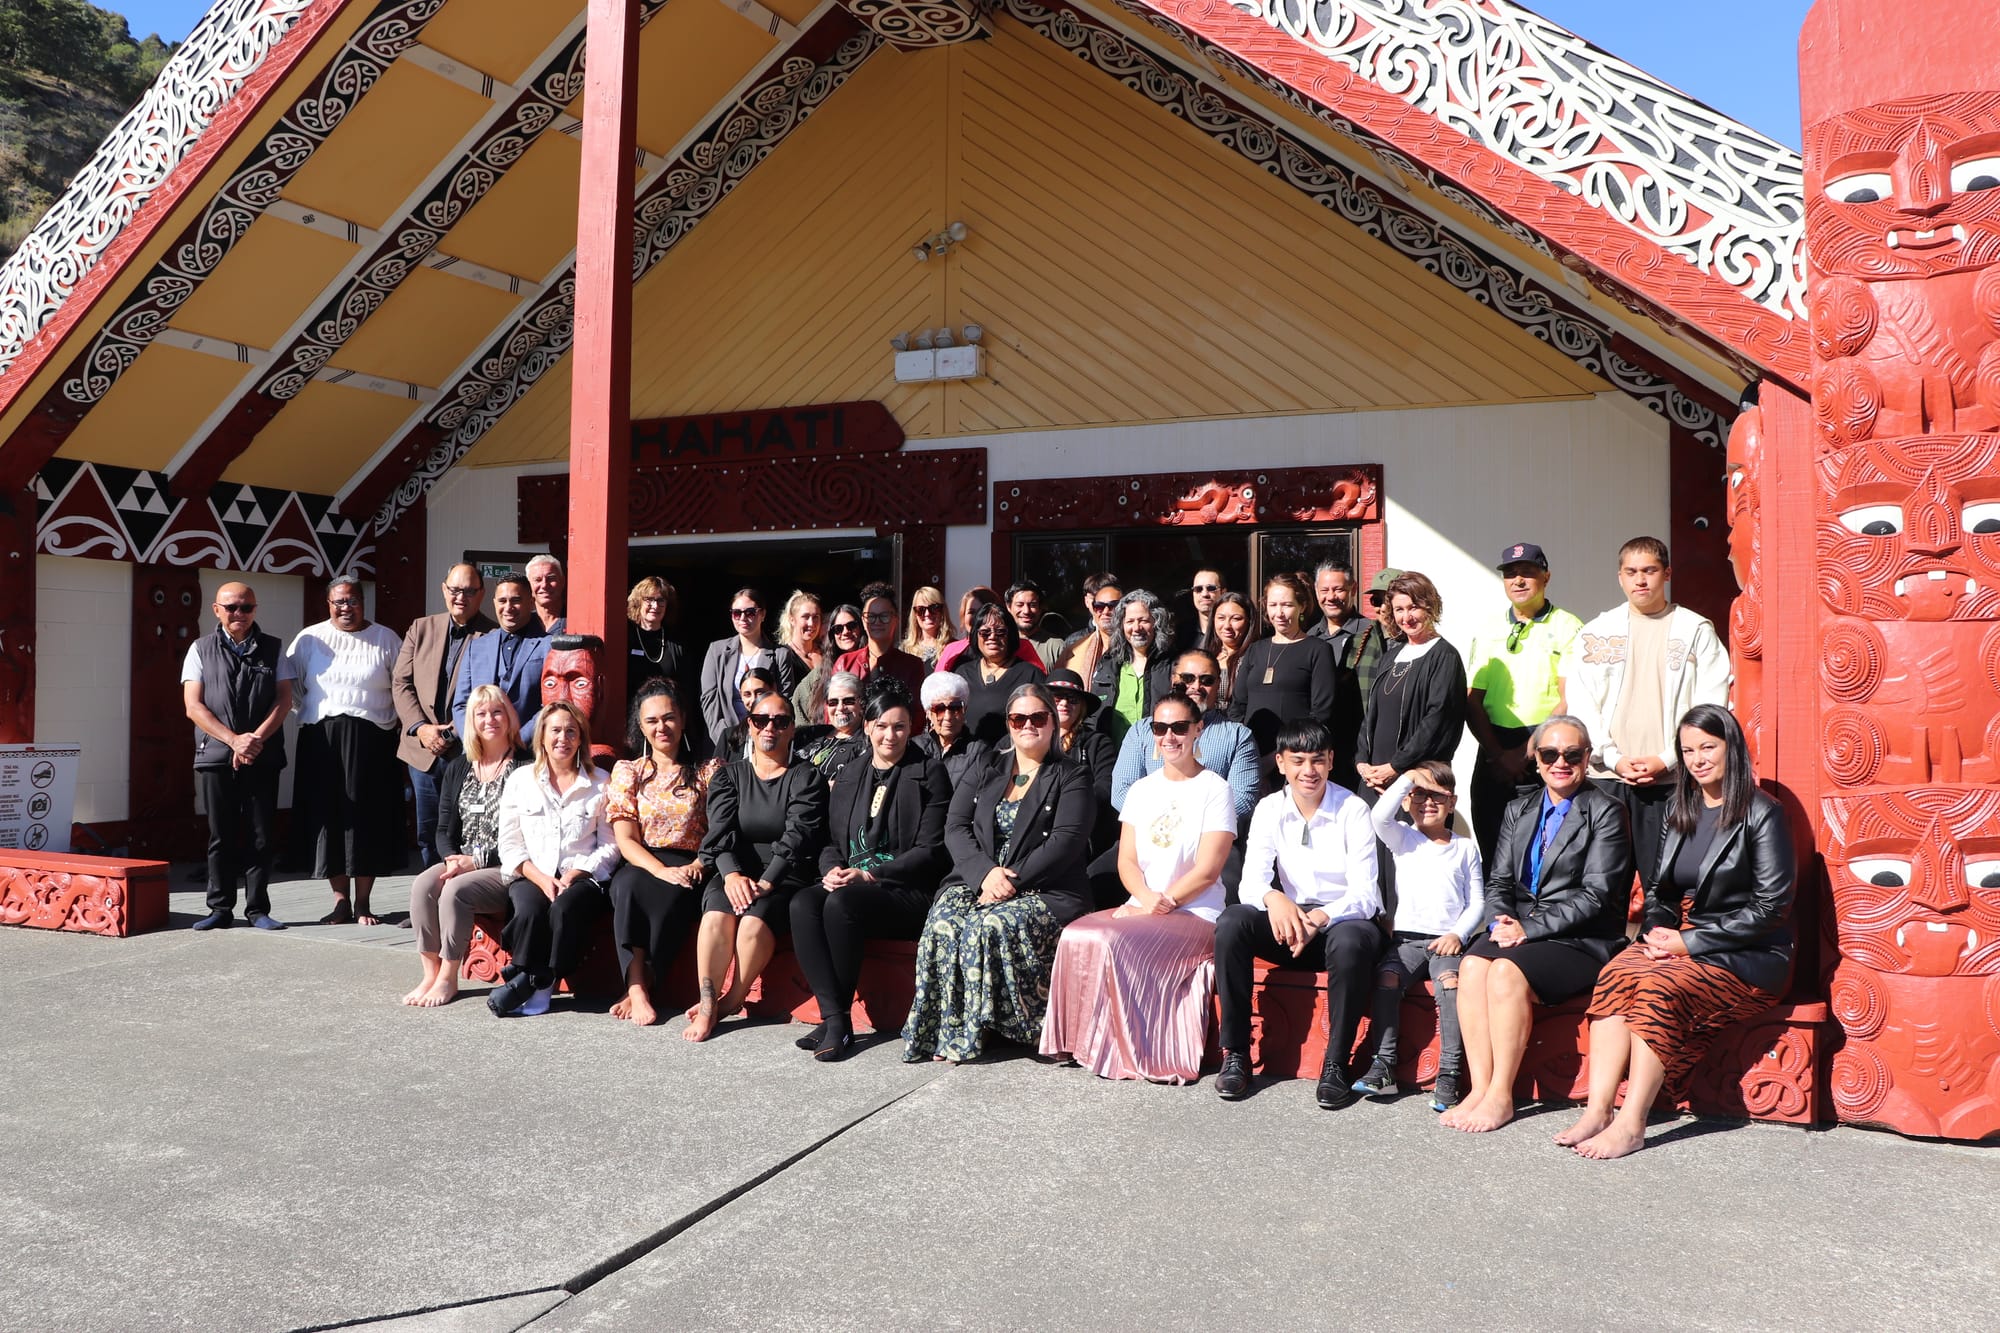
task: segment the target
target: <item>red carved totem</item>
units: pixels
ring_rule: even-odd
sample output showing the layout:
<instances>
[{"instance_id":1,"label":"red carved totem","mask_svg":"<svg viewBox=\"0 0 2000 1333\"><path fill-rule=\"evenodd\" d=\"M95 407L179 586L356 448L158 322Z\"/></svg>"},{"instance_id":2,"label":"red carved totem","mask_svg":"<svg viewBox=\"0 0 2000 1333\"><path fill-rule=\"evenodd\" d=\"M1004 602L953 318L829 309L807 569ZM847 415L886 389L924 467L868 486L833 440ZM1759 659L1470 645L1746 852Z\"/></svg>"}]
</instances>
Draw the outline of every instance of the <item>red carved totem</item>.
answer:
<instances>
[{"instance_id":1,"label":"red carved totem","mask_svg":"<svg viewBox=\"0 0 2000 1333\"><path fill-rule=\"evenodd\" d=\"M1811 478L1788 471L1787 512L1811 503L1810 554L1796 542L1785 558L1808 557L1818 593L1818 808L1836 915L1837 951L1830 994L1846 1040L1833 1062L1832 1095L1840 1118L1916 1135L1984 1138L2000 1126L2000 787L2000 565L2000 68L1992 61L2000 31L1990 4L1956 0L1915 11L1903 0L1820 0L1807 20L1802 41L1807 259L1813 353ZM1763 651L1755 566L1771 554L1752 525L1746 555L1752 573L1735 617L1739 668ZM1743 468L1739 491L1757 486L1760 423L1752 415L1732 439L1732 479ZM1738 693L1756 717L1756 669Z\"/></svg>"}]
</instances>

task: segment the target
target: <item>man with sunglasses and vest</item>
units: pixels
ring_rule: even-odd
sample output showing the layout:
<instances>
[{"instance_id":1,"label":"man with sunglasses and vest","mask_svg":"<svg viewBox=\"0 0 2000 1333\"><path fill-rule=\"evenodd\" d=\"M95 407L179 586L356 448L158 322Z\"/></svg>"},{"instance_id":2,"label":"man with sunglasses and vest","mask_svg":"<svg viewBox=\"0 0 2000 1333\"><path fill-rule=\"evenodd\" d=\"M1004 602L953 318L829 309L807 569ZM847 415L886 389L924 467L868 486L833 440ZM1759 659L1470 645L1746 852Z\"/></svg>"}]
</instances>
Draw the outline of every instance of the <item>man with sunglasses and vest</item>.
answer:
<instances>
[{"instance_id":1,"label":"man with sunglasses and vest","mask_svg":"<svg viewBox=\"0 0 2000 1333\"><path fill-rule=\"evenodd\" d=\"M1504 547L1496 565L1510 606L1506 616L1474 634L1468 654L1468 722L1479 747L1470 785L1472 829L1483 860L1490 862L1506 810L1516 798L1541 785L1527 746L1534 728L1560 709L1560 661L1582 627L1579 617L1554 605L1545 594L1552 575L1543 548L1529 542Z\"/></svg>"},{"instance_id":2,"label":"man with sunglasses and vest","mask_svg":"<svg viewBox=\"0 0 2000 1333\"><path fill-rule=\"evenodd\" d=\"M192 926L197 931L232 926L239 867L244 881L246 920L261 930L285 929L271 914L268 886L275 849L274 831L280 774L286 764L283 724L292 707L296 669L281 640L256 628L257 596L247 584L231 582L219 588L212 607L218 628L189 646L181 672L185 712L196 727L195 772L209 823L207 914Z\"/></svg>"}]
</instances>

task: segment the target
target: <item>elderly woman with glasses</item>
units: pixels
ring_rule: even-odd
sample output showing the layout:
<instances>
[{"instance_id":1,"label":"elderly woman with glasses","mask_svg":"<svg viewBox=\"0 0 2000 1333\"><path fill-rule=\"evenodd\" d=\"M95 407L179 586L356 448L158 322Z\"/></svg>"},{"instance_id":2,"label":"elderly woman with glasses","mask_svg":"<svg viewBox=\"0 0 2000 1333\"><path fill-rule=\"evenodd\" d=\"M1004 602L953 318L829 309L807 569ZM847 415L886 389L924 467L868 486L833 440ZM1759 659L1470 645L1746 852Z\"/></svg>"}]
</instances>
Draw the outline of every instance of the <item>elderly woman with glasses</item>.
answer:
<instances>
[{"instance_id":1,"label":"elderly woman with glasses","mask_svg":"<svg viewBox=\"0 0 2000 1333\"><path fill-rule=\"evenodd\" d=\"M826 692L825 723L800 727L794 739L794 753L800 760L818 766L830 781L847 762L862 752L865 744L862 728L864 702L862 680L852 672L836 671L829 677Z\"/></svg>"},{"instance_id":2,"label":"elderly woman with glasses","mask_svg":"<svg viewBox=\"0 0 2000 1333\"><path fill-rule=\"evenodd\" d=\"M904 651L923 660L928 671L938 670L938 659L948 646L962 638L959 630L950 622L944 596L940 589L927 585L917 589L911 598L909 620L901 646Z\"/></svg>"},{"instance_id":3,"label":"elderly woman with glasses","mask_svg":"<svg viewBox=\"0 0 2000 1333\"><path fill-rule=\"evenodd\" d=\"M1132 725L1150 716L1153 703L1170 692L1174 634L1174 615L1162 599L1140 587L1123 595L1115 612L1117 636L1097 662L1090 687L1107 708L1099 725L1107 727L1114 744L1121 741Z\"/></svg>"},{"instance_id":4,"label":"elderly woman with glasses","mask_svg":"<svg viewBox=\"0 0 2000 1333\"><path fill-rule=\"evenodd\" d=\"M1061 928L1090 908L1084 869L1095 803L1084 772L1057 748L1055 699L1038 680L1013 689L1004 716L1014 747L991 753L953 792L944 838L952 863L920 935L913 1003L904 1032L906 1061L976 1059L983 1051L988 1032L1025 1045L1038 1042L1049 993L1050 970Z\"/></svg>"},{"instance_id":5,"label":"elderly woman with glasses","mask_svg":"<svg viewBox=\"0 0 2000 1333\"><path fill-rule=\"evenodd\" d=\"M709 644L701 672L701 712L706 732L717 754L723 754L723 734L745 716L738 688L746 672L758 666L773 669L780 692L789 696L806 673L806 665L792 650L775 642L765 630L765 604L762 596L755 588L740 588L732 595L730 613L734 634Z\"/></svg>"},{"instance_id":6,"label":"elderly woman with glasses","mask_svg":"<svg viewBox=\"0 0 2000 1333\"><path fill-rule=\"evenodd\" d=\"M939 655L935 669L939 671L951 670L977 647L974 622L983 606L990 604L1005 606L1000 596L990 587L980 585L966 591L960 599L959 622L965 636L947 645ZM1015 650L1020 659L1046 671L1048 666L1034 646L1022 638Z\"/></svg>"},{"instance_id":7,"label":"elderly woman with glasses","mask_svg":"<svg viewBox=\"0 0 2000 1333\"><path fill-rule=\"evenodd\" d=\"M677 593L670 583L656 576L646 576L633 585L627 600L628 621L627 706L637 697L640 687L655 678L671 681L682 697L686 697L691 662L683 646L671 636L670 628L678 613Z\"/></svg>"},{"instance_id":8,"label":"elderly woman with glasses","mask_svg":"<svg viewBox=\"0 0 2000 1333\"><path fill-rule=\"evenodd\" d=\"M966 708L970 688L964 677L952 672L939 671L926 677L920 701L929 722L929 729L916 737L912 743L941 764L954 790L963 781L965 772L989 751L987 743L972 736L966 726Z\"/></svg>"},{"instance_id":9,"label":"elderly woman with glasses","mask_svg":"<svg viewBox=\"0 0 2000 1333\"><path fill-rule=\"evenodd\" d=\"M1586 781L1591 742L1585 723L1560 713L1539 725L1530 742L1545 787L1516 801L1508 810L1487 876L1482 913L1484 932L1463 954L1458 993L1460 1022L1470 1084L1463 1102L1442 1117L1445 1125L1468 1132L1486 1132L1506 1124L1514 1115L1514 1085L1532 1028L1534 1004L1552 1005L1591 989L1603 967L1626 945L1626 916L1635 865L1623 804Z\"/></svg>"},{"instance_id":10,"label":"elderly woman with glasses","mask_svg":"<svg viewBox=\"0 0 2000 1333\"><path fill-rule=\"evenodd\" d=\"M1045 678L1042 669L1021 658L1019 630L1011 615L996 603L983 604L974 614L971 641L977 651L966 653L952 670L966 680L969 689L965 722L974 737L993 746L1005 737L1004 716L1008 699L1023 685L1040 682Z\"/></svg>"}]
</instances>

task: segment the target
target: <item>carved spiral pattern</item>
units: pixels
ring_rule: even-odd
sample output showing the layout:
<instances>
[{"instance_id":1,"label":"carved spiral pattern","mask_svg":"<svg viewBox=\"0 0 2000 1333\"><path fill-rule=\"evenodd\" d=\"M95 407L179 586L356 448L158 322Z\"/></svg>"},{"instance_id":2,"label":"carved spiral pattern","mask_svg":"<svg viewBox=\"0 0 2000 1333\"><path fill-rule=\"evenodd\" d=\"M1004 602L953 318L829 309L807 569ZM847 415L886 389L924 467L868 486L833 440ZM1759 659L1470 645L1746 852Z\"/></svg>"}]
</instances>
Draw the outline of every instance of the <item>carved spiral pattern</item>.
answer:
<instances>
[{"instance_id":1,"label":"carved spiral pattern","mask_svg":"<svg viewBox=\"0 0 2000 1333\"><path fill-rule=\"evenodd\" d=\"M1747 592L1732 600L1730 619L1730 640L1739 657L1755 660L1762 658L1762 644L1763 622L1760 598Z\"/></svg>"},{"instance_id":2,"label":"carved spiral pattern","mask_svg":"<svg viewBox=\"0 0 2000 1333\"><path fill-rule=\"evenodd\" d=\"M2000 268L1987 268L1981 274L1975 285L1974 294L1975 308L1996 333L2000 333Z\"/></svg>"},{"instance_id":3,"label":"carved spiral pattern","mask_svg":"<svg viewBox=\"0 0 2000 1333\"><path fill-rule=\"evenodd\" d=\"M1842 786L1863 786L1875 776L1887 754L1886 742L1878 726L1859 709L1838 707L1827 711L1822 724L1822 754L1827 773Z\"/></svg>"},{"instance_id":4,"label":"carved spiral pattern","mask_svg":"<svg viewBox=\"0 0 2000 1333\"><path fill-rule=\"evenodd\" d=\"M1853 704L1866 702L1881 683L1886 647L1880 633L1869 621L1842 619L1834 622L1824 633L1821 651L1821 678L1826 693L1839 702Z\"/></svg>"},{"instance_id":5,"label":"carved spiral pattern","mask_svg":"<svg viewBox=\"0 0 2000 1333\"><path fill-rule=\"evenodd\" d=\"M1855 1120L1865 1119L1878 1109L1886 1098L1894 1081L1883 1059L1869 1047L1850 1044L1834 1055L1831 1065L1831 1092L1836 1107L1844 1118Z\"/></svg>"},{"instance_id":6,"label":"carved spiral pattern","mask_svg":"<svg viewBox=\"0 0 2000 1333\"><path fill-rule=\"evenodd\" d=\"M1829 993L1829 1008L1850 1038L1857 1040L1870 1040L1878 1036L1887 1020L1887 1004L1874 977L1870 972L1850 966L1843 966L1837 970Z\"/></svg>"},{"instance_id":7,"label":"carved spiral pattern","mask_svg":"<svg viewBox=\"0 0 2000 1333\"><path fill-rule=\"evenodd\" d=\"M1853 356L1869 343L1877 327L1878 312L1876 303L1866 284L1849 277L1829 277L1821 280L1810 297L1812 333L1817 354L1824 359Z\"/></svg>"},{"instance_id":8,"label":"carved spiral pattern","mask_svg":"<svg viewBox=\"0 0 2000 1333\"><path fill-rule=\"evenodd\" d=\"M1996 694L2000 694L2000 626L1996 626L1987 633L1980 648L1979 657L1987 684Z\"/></svg>"},{"instance_id":9,"label":"carved spiral pattern","mask_svg":"<svg viewBox=\"0 0 2000 1333\"><path fill-rule=\"evenodd\" d=\"M1989 408L2000 409L2000 343L1989 343L1982 351L1975 373L1978 401Z\"/></svg>"},{"instance_id":10,"label":"carved spiral pattern","mask_svg":"<svg viewBox=\"0 0 2000 1333\"><path fill-rule=\"evenodd\" d=\"M1814 378L1813 391L1814 410L1823 436L1830 446L1839 449L1871 438L1881 407L1881 391L1872 370L1849 359L1839 359L1824 366Z\"/></svg>"}]
</instances>

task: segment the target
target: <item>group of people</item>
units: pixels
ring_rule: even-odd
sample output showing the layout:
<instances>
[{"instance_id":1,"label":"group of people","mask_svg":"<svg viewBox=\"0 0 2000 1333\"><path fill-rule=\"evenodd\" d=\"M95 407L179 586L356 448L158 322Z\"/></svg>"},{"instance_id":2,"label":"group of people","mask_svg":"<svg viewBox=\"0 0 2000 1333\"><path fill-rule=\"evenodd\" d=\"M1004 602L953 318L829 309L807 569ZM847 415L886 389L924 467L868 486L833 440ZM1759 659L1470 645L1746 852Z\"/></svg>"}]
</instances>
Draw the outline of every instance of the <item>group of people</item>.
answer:
<instances>
[{"instance_id":1,"label":"group of people","mask_svg":"<svg viewBox=\"0 0 2000 1333\"><path fill-rule=\"evenodd\" d=\"M662 1019L664 973L693 935L698 991L682 1035L700 1042L734 1012L787 934L823 1020L798 1043L824 1061L847 1055L864 944L873 937L917 941L914 1001L902 1035L906 1060L975 1060L996 1036L1116 1079L1197 1080L1219 998L1222 1098L1250 1091L1253 960L1325 973L1329 1044L1314 1096L1327 1109L1399 1094L1399 1014L1405 992L1428 981L1436 996L1442 1052L1430 1103L1453 1128L1479 1133L1507 1123L1535 1007L1591 994L1591 1101L1561 1142L1590 1157L1620 1156L1639 1146L1651 1101L1683 1080L1721 1029L1778 1001L1790 976L1791 837L1774 803L1757 789L1741 730L1726 708L1729 662L1712 624L1669 600L1665 544L1638 537L1618 552L1623 603L1586 624L1548 599L1549 561L1535 544L1508 546L1496 564L1509 605L1460 650L1439 634L1443 598L1423 573L1384 569L1366 588L1342 565L1270 576L1254 598L1201 569L1173 600L1100 573L1084 581L1085 630L1061 635L1033 583L969 590L952 611L938 588L918 588L904 617L888 584L834 606L797 591L768 629L766 600L747 587L731 597L730 630L697 658L674 637L675 590L643 578L629 598L627 756L600 774L583 710L541 697L540 666L562 621L561 566L546 555L496 583L489 620L476 567L455 565L443 583L447 609L397 637L366 621L352 581L329 588L329 617L284 646L256 629L252 590L228 584L183 673L211 832L208 930L231 922L240 859L250 923L269 929L269 833L286 712L300 709L299 802L336 901L328 921L374 919L368 894L402 818L386 765L401 757L415 792L422 869L410 891L423 975L403 1002L428 1008L454 1000L476 915L503 917L510 965L487 1004L504 1017L543 1013L608 915L626 987L612 1013L642 1026ZM1452 759L1469 724L1478 745L1464 836ZM1635 866L1645 895L1638 939L1627 932ZM1375 1046L1366 1067L1349 1067L1364 1014Z\"/></svg>"}]
</instances>

